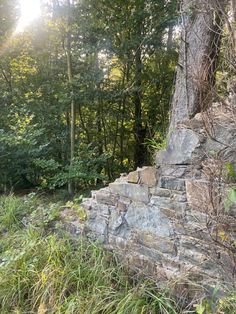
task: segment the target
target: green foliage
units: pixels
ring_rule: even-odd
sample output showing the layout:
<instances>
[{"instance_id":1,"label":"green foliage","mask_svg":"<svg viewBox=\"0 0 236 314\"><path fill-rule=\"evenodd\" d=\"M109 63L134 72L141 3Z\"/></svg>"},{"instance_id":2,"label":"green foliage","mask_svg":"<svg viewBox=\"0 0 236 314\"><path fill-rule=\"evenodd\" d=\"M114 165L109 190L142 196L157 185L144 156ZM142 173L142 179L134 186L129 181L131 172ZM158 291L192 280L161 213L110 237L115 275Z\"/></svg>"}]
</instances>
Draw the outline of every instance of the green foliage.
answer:
<instances>
[{"instance_id":1,"label":"green foliage","mask_svg":"<svg viewBox=\"0 0 236 314\"><path fill-rule=\"evenodd\" d=\"M228 162L227 161L226 166L227 174L230 179L234 181L235 179L236 181L236 173L234 167L234 165L232 163Z\"/></svg>"},{"instance_id":2,"label":"green foliage","mask_svg":"<svg viewBox=\"0 0 236 314\"><path fill-rule=\"evenodd\" d=\"M145 144L152 150L157 151L159 151L165 149L167 144L167 139L162 137L160 134L160 137L157 139L147 139Z\"/></svg>"},{"instance_id":3,"label":"green foliage","mask_svg":"<svg viewBox=\"0 0 236 314\"><path fill-rule=\"evenodd\" d=\"M236 204L236 190L234 188L230 188L228 191L225 202L225 206L227 210L228 209L234 204Z\"/></svg>"},{"instance_id":4,"label":"green foliage","mask_svg":"<svg viewBox=\"0 0 236 314\"><path fill-rule=\"evenodd\" d=\"M0 35L2 44L0 71L0 104L1 108L0 125L0 190L20 189L35 186L54 188L66 185L70 180L74 181L78 188L92 184L102 179L104 174L111 180L122 171L128 171L133 168L136 162L135 152L138 145L146 152L147 148L146 142L165 133L169 117L169 100L171 96L177 55L175 48L175 38L173 38L173 47L167 49L166 40L169 26L173 26L176 16L176 0L168 1L115 1L74 1L69 13L65 1L56 1L53 6L46 4L43 8L44 15L36 26L31 25L29 30L11 37L17 15L17 1L4 1L0 11L1 28ZM75 148L76 154L73 167L69 167L70 161L70 105L72 98L75 102L76 111L75 140ZM71 53L73 69L73 83L68 83L65 49L68 30L66 26L68 12L71 16ZM138 66L135 61L136 51L140 49L142 57ZM140 111L135 106L138 93L140 97ZM144 154L146 164L150 162L150 154ZM141 34L137 26L141 25ZM136 140L139 134L140 142ZM139 80L136 78L139 71ZM141 80L141 85L136 82Z\"/></svg>"},{"instance_id":5,"label":"green foliage","mask_svg":"<svg viewBox=\"0 0 236 314\"><path fill-rule=\"evenodd\" d=\"M225 204L225 208L228 209L233 205L236 204L236 191L234 187L230 187L228 191L226 197ZM227 178L228 178L230 182L235 182L236 178L236 176L235 169L233 164L229 162L227 162L225 166L226 168L226 172Z\"/></svg>"},{"instance_id":6,"label":"green foliage","mask_svg":"<svg viewBox=\"0 0 236 314\"><path fill-rule=\"evenodd\" d=\"M39 198L32 194L24 198L18 198L13 196L5 197L0 197L1 209L1 217L9 210L14 213L15 218L10 225L7 221L2 223L3 230L0 242L0 310L1 314L16 313L67 313L96 314L100 313L109 314L141 313L146 314L157 313L174 314L178 313L176 305L165 292L158 291L154 283L147 281L141 281L133 280L112 254L104 251L96 245L83 240L71 241L62 230L58 229L57 234L52 234L49 228L50 222L55 221L55 213L49 219L39 215L40 212L59 212L60 204L49 205L45 202L39 202ZM21 216L17 215L19 208L24 208ZM43 218L44 224L39 223L39 217ZM20 223L24 214L24 224ZM33 200L37 206L33 207ZM76 204L67 204L74 207ZM50 211L49 207L54 209Z\"/></svg>"},{"instance_id":7,"label":"green foliage","mask_svg":"<svg viewBox=\"0 0 236 314\"><path fill-rule=\"evenodd\" d=\"M28 206L23 206L25 205L20 198L18 198L12 195L13 196L2 196L0 199L0 226L1 230L6 229L17 228L21 225L21 221L24 216L28 213Z\"/></svg>"},{"instance_id":8,"label":"green foliage","mask_svg":"<svg viewBox=\"0 0 236 314\"><path fill-rule=\"evenodd\" d=\"M87 146L80 146L72 166L68 165L64 166L64 167L57 162L53 160L37 160L36 164L40 169L40 174L42 187L56 188L64 186L72 179L75 183L77 187L85 187L90 185L94 185L97 179L103 179L107 178L98 171L103 168L107 160L108 156L104 154L100 155L97 154L97 149L89 145Z\"/></svg>"},{"instance_id":9,"label":"green foliage","mask_svg":"<svg viewBox=\"0 0 236 314\"><path fill-rule=\"evenodd\" d=\"M69 201L66 203L66 207L73 209L77 214L80 220L82 221L86 221L87 217L87 214L85 210L77 203L75 199L73 200L75 201Z\"/></svg>"},{"instance_id":10,"label":"green foliage","mask_svg":"<svg viewBox=\"0 0 236 314\"><path fill-rule=\"evenodd\" d=\"M236 291L235 293L228 296L219 300L218 305L218 313L231 314L236 314Z\"/></svg>"},{"instance_id":11,"label":"green foliage","mask_svg":"<svg viewBox=\"0 0 236 314\"><path fill-rule=\"evenodd\" d=\"M236 314L236 294L230 294L227 296L223 297L219 299L212 300L208 299L204 299L197 305L195 309L197 314Z\"/></svg>"}]
</instances>

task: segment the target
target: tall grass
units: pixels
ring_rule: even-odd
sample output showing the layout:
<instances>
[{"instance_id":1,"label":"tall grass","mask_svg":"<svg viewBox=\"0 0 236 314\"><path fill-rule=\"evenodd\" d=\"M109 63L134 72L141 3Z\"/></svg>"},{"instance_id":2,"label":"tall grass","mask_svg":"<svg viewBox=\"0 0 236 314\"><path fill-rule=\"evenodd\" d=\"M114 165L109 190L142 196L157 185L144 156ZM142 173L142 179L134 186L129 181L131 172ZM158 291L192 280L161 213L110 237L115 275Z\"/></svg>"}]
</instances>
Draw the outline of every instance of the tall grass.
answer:
<instances>
[{"instance_id":1,"label":"tall grass","mask_svg":"<svg viewBox=\"0 0 236 314\"><path fill-rule=\"evenodd\" d=\"M174 302L164 293L157 290L154 283L131 280L126 272L113 255L103 250L94 244L83 240L73 241L64 234L55 234L48 231L47 226L51 219L45 219L45 215L40 216L42 212L42 206L34 199L28 198L24 199L11 196L6 197L0 197L0 228L1 232L0 249L0 314L7 314L11 313L26 314L31 313L46 314L61 313L74 314L156 314L160 313L171 314L179 313L176 309ZM38 224L38 214L42 221ZM50 209L55 207L44 204ZM53 220L56 215L52 215Z\"/></svg>"},{"instance_id":2,"label":"tall grass","mask_svg":"<svg viewBox=\"0 0 236 314\"><path fill-rule=\"evenodd\" d=\"M62 228L56 229L55 224L59 215L60 204L50 203L48 199L43 200L34 195L22 198L11 196L0 196L0 314L29 314L33 313L40 314L150 314L202 313L207 314L236 314L236 298L234 293L220 300L212 307L208 300L204 300L191 311L181 311L173 300L165 292L158 290L154 282L131 278L127 272L117 260L114 255L83 239L71 240Z\"/></svg>"}]
</instances>

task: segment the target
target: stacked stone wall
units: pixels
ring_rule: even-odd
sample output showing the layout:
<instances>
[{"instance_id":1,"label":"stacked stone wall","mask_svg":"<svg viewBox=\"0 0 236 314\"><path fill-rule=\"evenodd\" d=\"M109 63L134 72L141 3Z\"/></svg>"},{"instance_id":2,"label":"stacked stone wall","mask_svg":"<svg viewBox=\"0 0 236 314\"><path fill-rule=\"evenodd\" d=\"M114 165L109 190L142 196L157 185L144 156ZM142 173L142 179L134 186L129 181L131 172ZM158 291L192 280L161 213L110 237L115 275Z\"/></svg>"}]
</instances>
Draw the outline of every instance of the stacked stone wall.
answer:
<instances>
[{"instance_id":1,"label":"stacked stone wall","mask_svg":"<svg viewBox=\"0 0 236 314\"><path fill-rule=\"evenodd\" d=\"M206 128L205 115L209 116L209 112L196 115L192 120L188 120L177 127L170 136L166 150L158 152L156 166L150 167L144 167L121 177L107 187L92 192L92 197L83 201L82 205L87 214L86 222L71 221L70 224L78 234L84 234L93 240L97 240L105 246L120 255L127 264L132 268L138 269L146 275L154 277L158 282L163 282L187 277L206 286L220 284L234 285L235 279L235 254L232 242L236 237L236 209L232 203L226 210L225 203L227 192L232 186L233 182L227 181L223 169L226 162L234 164L236 159L236 131L235 124L231 123L232 115L218 103L211 112L212 116L211 136Z\"/></svg>"}]
</instances>

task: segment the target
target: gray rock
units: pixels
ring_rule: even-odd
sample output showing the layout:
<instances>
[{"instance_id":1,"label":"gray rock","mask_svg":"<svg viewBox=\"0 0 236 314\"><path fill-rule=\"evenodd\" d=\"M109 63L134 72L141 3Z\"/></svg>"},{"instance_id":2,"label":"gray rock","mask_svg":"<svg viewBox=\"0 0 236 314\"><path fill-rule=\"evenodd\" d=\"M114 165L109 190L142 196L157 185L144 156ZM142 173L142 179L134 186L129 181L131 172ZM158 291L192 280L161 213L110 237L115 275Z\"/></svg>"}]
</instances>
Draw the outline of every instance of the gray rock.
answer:
<instances>
[{"instance_id":1,"label":"gray rock","mask_svg":"<svg viewBox=\"0 0 236 314\"><path fill-rule=\"evenodd\" d=\"M128 181L129 183L133 183L138 184L139 182L139 172L137 171L133 171L129 173L128 176Z\"/></svg>"},{"instance_id":2,"label":"gray rock","mask_svg":"<svg viewBox=\"0 0 236 314\"><path fill-rule=\"evenodd\" d=\"M162 165L162 166L158 168L159 177L160 176L170 176L178 178L180 178L184 177L188 174L189 170L189 166L183 165Z\"/></svg>"},{"instance_id":3,"label":"gray rock","mask_svg":"<svg viewBox=\"0 0 236 314\"><path fill-rule=\"evenodd\" d=\"M169 197L171 196L171 192L170 190L157 187L152 188L150 190L150 194L157 196L164 197Z\"/></svg>"},{"instance_id":4,"label":"gray rock","mask_svg":"<svg viewBox=\"0 0 236 314\"><path fill-rule=\"evenodd\" d=\"M175 255L176 251L175 249L174 240L168 237L168 238L158 236L152 233L150 233L143 231L137 231L133 236L133 241L137 243L150 249L154 249L160 252L167 254Z\"/></svg>"},{"instance_id":5,"label":"gray rock","mask_svg":"<svg viewBox=\"0 0 236 314\"><path fill-rule=\"evenodd\" d=\"M142 167L144 168L139 168L135 171L129 173L128 176L128 181L129 183L142 184L152 187L156 185L157 181L157 169L154 167Z\"/></svg>"},{"instance_id":6,"label":"gray rock","mask_svg":"<svg viewBox=\"0 0 236 314\"><path fill-rule=\"evenodd\" d=\"M173 205L170 199L171 198L156 196L152 196L150 199L150 204L153 205L158 206L156 207L161 207L173 209Z\"/></svg>"},{"instance_id":7,"label":"gray rock","mask_svg":"<svg viewBox=\"0 0 236 314\"><path fill-rule=\"evenodd\" d=\"M158 153L156 159L156 163L160 165L164 164L175 165L184 165L193 163L193 154L200 144L199 139L196 133L189 129L183 129L176 129L172 132L171 132L170 136L166 150L162 151Z\"/></svg>"},{"instance_id":8,"label":"gray rock","mask_svg":"<svg viewBox=\"0 0 236 314\"><path fill-rule=\"evenodd\" d=\"M161 177L159 183L160 187L165 189L181 191L185 191L185 180L183 179L178 179L174 177L169 177L165 176L167 177Z\"/></svg>"},{"instance_id":9,"label":"gray rock","mask_svg":"<svg viewBox=\"0 0 236 314\"><path fill-rule=\"evenodd\" d=\"M182 202L180 203L185 202L187 201L187 199L186 194L184 194L172 193L171 197L171 201L172 200L176 202Z\"/></svg>"},{"instance_id":10,"label":"gray rock","mask_svg":"<svg viewBox=\"0 0 236 314\"><path fill-rule=\"evenodd\" d=\"M157 183L157 169L154 167L144 167L139 170L140 184L142 184L146 185L150 187L154 187Z\"/></svg>"},{"instance_id":11,"label":"gray rock","mask_svg":"<svg viewBox=\"0 0 236 314\"><path fill-rule=\"evenodd\" d=\"M98 203L104 204L111 205L115 206L117 203L118 197L110 192L108 188L103 188L105 189L101 189L95 192L94 193L95 199L97 202Z\"/></svg>"},{"instance_id":12,"label":"gray rock","mask_svg":"<svg viewBox=\"0 0 236 314\"><path fill-rule=\"evenodd\" d=\"M171 225L171 221L166 217L162 215L160 209L156 207L152 207L141 203L132 203L129 207L126 214L125 213L125 218L129 226L137 230L140 230L152 233L158 236L164 237L168 237L173 234L173 230Z\"/></svg>"},{"instance_id":13,"label":"gray rock","mask_svg":"<svg viewBox=\"0 0 236 314\"><path fill-rule=\"evenodd\" d=\"M117 231L121 226L124 222L123 219L123 215L122 215L117 211L112 211L109 218L109 229L112 231Z\"/></svg>"},{"instance_id":14,"label":"gray rock","mask_svg":"<svg viewBox=\"0 0 236 314\"><path fill-rule=\"evenodd\" d=\"M110 189L112 193L120 195L124 197L126 197L134 201L142 202L144 203L148 203L149 201L149 191L148 186L144 185L140 185L129 183L120 183L114 182L109 185Z\"/></svg>"},{"instance_id":15,"label":"gray rock","mask_svg":"<svg viewBox=\"0 0 236 314\"><path fill-rule=\"evenodd\" d=\"M117 203L117 207L118 211L123 212L127 211L127 207L130 205L131 201L129 198L120 196Z\"/></svg>"}]
</instances>

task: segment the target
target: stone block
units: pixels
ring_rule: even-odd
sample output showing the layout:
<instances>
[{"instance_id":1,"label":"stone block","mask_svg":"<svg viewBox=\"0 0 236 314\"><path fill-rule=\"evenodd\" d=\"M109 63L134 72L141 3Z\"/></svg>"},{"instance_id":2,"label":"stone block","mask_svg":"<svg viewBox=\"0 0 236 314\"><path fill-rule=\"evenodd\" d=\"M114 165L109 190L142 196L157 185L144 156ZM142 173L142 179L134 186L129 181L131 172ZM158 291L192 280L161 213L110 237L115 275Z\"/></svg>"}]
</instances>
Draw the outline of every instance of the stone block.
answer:
<instances>
[{"instance_id":1,"label":"stone block","mask_svg":"<svg viewBox=\"0 0 236 314\"><path fill-rule=\"evenodd\" d=\"M167 217L168 218L172 221L174 219L181 219L183 215L179 213L173 209L167 208L160 208L160 210L163 216Z\"/></svg>"},{"instance_id":2,"label":"stone block","mask_svg":"<svg viewBox=\"0 0 236 314\"><path fill-rule=\"evenodd\" d=\"M144 167L139 170L139 176L140 184L142 184L146 185L150 187L154 187L157 183L157 169L154 167Z\"/></svg>"},{"instance_id":3,"label":"stone block","mask_svg":"<svg viewBox=\"0 0 236 314\"><path fill-rule=\"evenodd\" d=\"M123 212L127 211L128 206L130 205L131 201L129 198L123 197L120 196L117 203L117 208L119 212Z\"/></svg>"},{"instance_id":4,"label":"stone block","mask_svg":"<svg viewBox=\"0 0 236 314\"><path fill-rule=\"evenodd\" d=\"M89 236L90 233L95 234L101 239L102 239L105 241L106 241L108 228L108 216L104 215L103 214L96 211L90 211L88 217L88 218L85 224L85 233Z\"/></svg>"},{"instance_id":5,"label":"stone block","mask_svg":"<svg viewBox=\"0 0 236 314\"><path fill-rule=\"evenodd\" d=\"M171 132L166 150L162 151L157 154L156 161L157 164L180 165L185 165L193 163L193 154L199 146L200 144L198 135L190 129L181 128L183 129L176 129L172 132Z\"/></svg>"},{"instance_id":6,"label":"stone block","mask_svg":"<svg viewBox=\"0 0 236 314\"><path fill-rule=\"evenodd\" d=\"M152 196L150 199L150 204L158 207L163 207L172 209L173 207L173 205L170 199L170 198L163 197L157 196Z\"/></svg>"},{"instance_id":7,"label":"stone block","mask_svg":"<svg viewBox=\"0 0 236 314\"><path fill-rule=\"evenodd\" d=\"M139 185L131 183L120 183L114 182L116 183L111 183L109 186L112 193L125 197L126 197L134 201L141 202L145 203L145 204L149 203L149 191L148 186L143 185Z\"/></svg>"},{"instance_id":8,"label":"stone block","mask_svg":"<svg viewBox=\"0 0 236 314\"><path fill-rule=\"evenodd\" d=\"M189 166L181 165L163 165L159 168L159 172L158 170L160 176L170 176L178 178L181 178L187 176L189 171Z\"/></svg>"},{"instance_id":9,"label":"stone block","mask_svg":"<svg viewBox=\"0 0 236 314\"><path fill-rule=\"evenodd\" d=\"M133 171L129 173L128 176L128 182L131 183L135 183L135 184L139 183L139 172L137 171Z\"/></svg>"},{"instance_id":10,"label":"stone block","mask_svg":"<svg viewBox=\"0 0 236 314\"><path fill-rule=\"evenodd\" d=\"M97 202L98 203L110 205L115 206L117 203L118 198L117 195L112 194L106 187L105 189L101 189L97 191L94 193L95 199Z\"/></svg>"},{"instance_id":11,"label":"stone block","mask_svg":"<svg viewBox=\"0 0 236 314\"><path fill-rule=\"evenodd\" d=\"M210 259L211 254L209 246L207 242L204 242L192 237L187 237L185 236L181 238L180 242L179 253L179 257L180 261L186 261L194 265L196 265L200 267L203 266L204 263Z\"/></svg>"},{"instance_id":12,"label":"stone block","mask_svg":"<svg viewBox=\"0 0 236 314\"><path fill-rule=\"evenodd\" d=\"M171 197L171 201L172 199L173 201L183 203L187 201L187 197L186 194L184 194L172 193Z\"/></svg>"},{"instance_id":13,"label":"stone block","mask_svg":"<svg viewBox=\"0 0 236 314\"><path fill-rule=\"evenodd\" d=\"M137 245L133 244L130 248L130 252L132 250L141 255L142 256L144 256L150 258L154 261L158 263L160 263L162 261L163 257L163 253L160 251L158 251L153 248L149 248L145 246L139 245L141 244Z\"/></svg>"},{"instance_id":14,"label":"stone block","mask_svg":"<svg viewBox=\"0 0 236 314\"><path fill-rule=\"evenodd\" d=\"M150 204L157 207L162 210L163 214L166 209L167 213L167 217L169 217L168 215L171 213L173 213L172 217L184 217L185 213L186 212L188 208L188 204L185 202L178 202L174 201L169 198L162 197L156 196L152 196L150 200Z\"/></svg>"},{"instance_id":15,"label":"stone block","mask_svg":"<svg viewBox=\"0 0 236 314\"><path fill-rule=\"evenodd\" d=\"M157 196L164 197L169 197L171 196L171 192L170 190L157 187L154 187L150 189L150 194Z\"/></svg>"},{"instance_id":16,"label":"stone block","mask_svg":"<svg viewBox=\"0 0 236 314\"><path fill-rule=\"evenodd\" d=\"M133 241L140 244L142 246L144 246L150 249L153 249L165 254L169 254L174 255L176 254L174 242L174 240L168 237L160 237L152 233L150 233L143 231L137 231L133 236Z\"/></svg>"},{"instance_id":17,"label":"stone block","mask_svg":"<svg viewBox=\"0 0 236 314\"><path fill-rule=\"evenodd\" d=\"M123 225L124 222L123 215L121 215L118 211L114 210L116 211L112 211L109 218L109 229L113 232L117 232L119 228Z\"/></svg>"},{"instance_id":18,"label":"stone block","mask_svg":"<svg viewBox=\"0 0 236 314\"><path fill-rule=\"evenodd\" d=\"M129 207L125 215L125 218L130 228L137 230L149 232L161 237L168 237L173 235L173 229L170 220L162 214L159 208L145 205L145 204L133 202Z\"/></svg>"},{"instance_id":19,"label":"stone block","mask_svg":"<svg viewBox=\"0 0 236 314\"><path fill-rule=\"evenodd\" d=\"M164 176L160 178L160 187L165 189L181 191L185 191L185 180L183 179L178 179L174 177L172 177Z\"/></svg>"},{"instance_id":20,"label":"stone block","mask_svg":"<svg viewBox=\"0 0 236 314\"><path fill-rule=\"evenodd\" d=\"M144 168L139 168L135 171L129 173L128 176L128 181L129 183L142 184L152 187L156 185L157 183L157 169L154 167L142 167Z\"/></svg>"}]
</instances>

